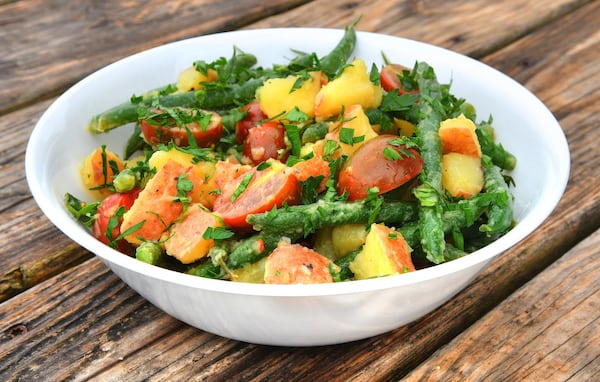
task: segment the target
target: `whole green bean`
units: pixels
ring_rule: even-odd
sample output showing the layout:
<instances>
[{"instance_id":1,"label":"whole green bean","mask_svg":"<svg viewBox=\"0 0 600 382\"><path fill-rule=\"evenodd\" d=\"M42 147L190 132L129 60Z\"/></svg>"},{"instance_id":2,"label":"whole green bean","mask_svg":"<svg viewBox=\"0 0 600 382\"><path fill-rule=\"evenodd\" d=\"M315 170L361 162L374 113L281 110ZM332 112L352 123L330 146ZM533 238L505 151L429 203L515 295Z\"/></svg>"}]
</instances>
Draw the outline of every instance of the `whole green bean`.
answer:
<instances>
[{"instance_id":1,"label":"whole green bean","mask_svg":"<svg viewBox=\"0 0 600 382\"><path fill-rule=\"evenodd\" d=\"M443 113L440 103L441 95L441 89L433 70L427 63L418 62L415 68L416 77L421 95L419 107L420 121L415 127L416 134L421 143L421 149L420 153L423 160L423 167L421 178L423 183L414 192L421 205L419 213L421 244L429 260L435 263L442 262L445 244L442 217L442 171L441 166L442 146L438 131Z\"/></svg>"},{"instance_id":2,"label":"whole green bean","mask_svg":"<svg viewBox=\"0 0 600 382\"><path fill-rule=\"evenodd\" d=\"M264 213L248 215L247 221L253 225L254 229L260 231L282 233L290 235L297 235L306 236L323 227L343 224L362 223L368 223L372 210L372 205L365 201L353 202L320 200L311 204L290 206ZM418 207L415 203L403 202L384 202L373 221L398 224L417 219Z\"/></svg>"},{"instance_id":3,"label":"whole green bean","mask_svg":"<svg viewBox=\"0 0 600 382\"><path fill-rule=\"evenodd\" d=\"M509 187L504 178L499 168L492 164L490 159L484 156L482 161L484 165L484 191L497 194L501 196L496 203L490 206L488 213L488 220L486 224L481 225L480 230L488 235L499 234L503 234L512 226L513 220L513 202Z\"/></svg>"},{"instance_id":4,"label":"whole green bean","mask_svg":"<svg viewBox=\"0 0 600 382\"><path fill-rule=\"evenodd\" d=\"M342 38L334 48L333 50L319 60L319 67L330 79L335 77L337 73L347 62L355 48L357 36L356 35L355 27L360 19L359 17L355 22L345 28L344 34Z\"/></svg>"},{"instance_id":5,"label":"whole green bean","mask_svg":"<svg viewBox=\"0 0 600 382\"><path fill-rule=\"evenodd\" d=\"M495 142L494 132L492 126L487 123L482 123L477 126L476 133L481 147L482 153L490 157L495 165L505 170L513 170L516 166L516 157L505 149L502 145Z\"/></svg>"},{"instance_id":6,"label":"whole green bean","mask_svg":"<svg viewBox=\"0 0 600 382\"><path fill-rule=\"evenodd\" d=\"M228 254L226 264L229 269L235 269L243 267L244 265L253 263L268 255L275 249L283 237L280 235L265 233L259 233L244 240ZM293 239L297 241L298 236L293 237Z\"/></svg>"}]
</instances>

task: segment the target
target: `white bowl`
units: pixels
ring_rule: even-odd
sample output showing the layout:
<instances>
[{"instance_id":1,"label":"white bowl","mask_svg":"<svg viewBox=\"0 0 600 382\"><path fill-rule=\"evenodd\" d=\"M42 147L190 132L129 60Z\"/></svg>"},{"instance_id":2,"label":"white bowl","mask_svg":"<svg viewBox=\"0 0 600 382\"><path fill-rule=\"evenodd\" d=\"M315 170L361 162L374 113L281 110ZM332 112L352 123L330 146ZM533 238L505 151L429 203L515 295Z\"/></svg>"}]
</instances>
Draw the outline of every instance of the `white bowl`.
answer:
<instances>
[{"instance_id":1,"label":"white bowl","mask_svg":"<svg viewBox=\"0 0 600 382\"><path fill-rule=\"evenodd\" d=\"M102 144L120 153L131 130L121 127L108 134L94 136L83 129L91 116L126 100L131 96L174 81L179 72L198 59L208 61L221 57L230 57L234 46L258 56L260 65L283 63L293 56L290 49L325 54L340 40L343 30L290 28L241 31L198 37L155 48L118 61L87 77L60 96L41 117L30 138L26 154L26 173L31 192L42 210L57 227L74 241L97 255L125 282L156 306L180 320L200 329L229 338L260 344L299 346L334 344L370 337L402 326L437 308L466 286L492 259L513 246L537 228L556 206L566 186L570 165L568 146L561 127L548 109L530 92L509 77L475 60L441 48L401 38L369 33L359 32L355 56L381 65L383 51L391 61L412 67L416 60L426 61L434 67L441 83L452 81L452 92L474 104L481 120L493 114L498 140L518 158L517 168L511 174L517 184L514 191L516 227L494 243L460 259L404 275L334 284L316 285L258 285L207 279L174 272L146 264L112 250L92 237L83 226L74 221L63 206L63 196L67 191L83 199L90 199L79 180L78 169L81 159Z\"/></svg>"}]
</instances>

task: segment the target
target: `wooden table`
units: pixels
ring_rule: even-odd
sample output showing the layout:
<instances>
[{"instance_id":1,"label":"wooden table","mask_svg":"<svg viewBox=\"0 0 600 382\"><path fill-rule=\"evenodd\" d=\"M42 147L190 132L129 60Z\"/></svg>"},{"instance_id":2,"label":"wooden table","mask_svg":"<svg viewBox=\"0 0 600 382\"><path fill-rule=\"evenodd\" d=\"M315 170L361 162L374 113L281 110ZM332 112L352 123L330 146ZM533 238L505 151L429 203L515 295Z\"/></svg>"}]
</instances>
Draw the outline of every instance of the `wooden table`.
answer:
<instances>
[{"instance_id":1,"label":"wooden table","mask_svg":"<svg viewBox=\"0 0 600 382\"><path fill-rule=\"evenodd\" d=\"M572 380L583 381L600 380L600 156L600 1L568 0L453 1L243 0L147 1L15 0L0 3L0 162L0 380L259 380L272 381L361 380ZM516 79L540 98L556 116L568 137L573 167L566 192L555 211L536 232L494 262L460 294L434 312L406 326L378 337L341 345L309 348L285 348L251 345L208 334L188 326L164 314L126 286L96 258L55 229L37 207L28 190L24 172L24 153L28 136L41 114L60 93L89 73L113 61L136 52L179 39L233 29L296 26L341 28L362 14L359 29L411 38L439 45L479 59Z\"/></svg>"}]
</instances>

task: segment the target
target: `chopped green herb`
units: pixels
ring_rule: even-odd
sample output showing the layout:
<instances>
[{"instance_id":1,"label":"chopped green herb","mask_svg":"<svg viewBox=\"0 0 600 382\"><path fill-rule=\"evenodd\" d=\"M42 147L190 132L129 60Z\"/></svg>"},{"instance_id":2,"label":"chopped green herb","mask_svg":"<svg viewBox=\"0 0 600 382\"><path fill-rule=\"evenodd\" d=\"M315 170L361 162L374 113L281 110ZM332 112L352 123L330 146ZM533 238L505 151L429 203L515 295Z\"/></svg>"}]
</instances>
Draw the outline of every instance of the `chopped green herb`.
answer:
<instances>
[{"instance_id":1,"label":"chopped green herb","mask_svg":"<svg viewBox=\"0 0 600 382\"><path fill-rule=\"evenodd\" d=\"M250 172L245 174L240 183L236 189L233 193L231 197L231 202L235 202L235 201L241 194L247 188L254 176L254 172Z\"/></svg>"},{"instance_id":2,"label":"chopped green herb","mask_svg":"<svg viewBox=\"0 0 600 382\"><path fill-rule=\"evenodd\" d=\"M354 129L352 128L346 128L344 127L340 129L339 136L340 142L347 144L352 146L357 143L363 142L366 136L362 135L357 137L354 137Z\"/></svg>"},{"instance_id":3,"label":"chopped green herb","mask_svg":"<svg viewBox=\"0 0 600 382\"><path fill-rule=\"evenodd\" d=\"M267 162L262 162L257 166L257 170L260 171L262 171L270 167L271 167L271 163Z\"/></svg>"},{"instance_id":4,"label":"chopped green herb","mask_svg":"<svg viewBox=\"0 0 600 382\"><path fill-rule=\"evenodd\" d=\"M285 127L288 139L290 140L291 146L292 155L296 156L296 157L300 156L300 153L302 145L301 140L300 133L299 129L297 125L290 124L286 124Z\"/></svg>"},{"instance_id":5,"label":"chopped green herb","mask_svg":"<svg viewBox=\"0 0 600 382\"><path fill-rule=\"evenodd\" d=\"M222 240L230 238L234 236L234 232L227 229L223 227L214 227L208 226L210 227L207 227L202 236L204 240L212 240L210 239L218 240Z\"/></svg>"},{"instance_id":6,"label":"chopped green herb","mask_svg":"<svg viewBox=\"0 0 600 382\"><path fill-rule=\"evenodd\" d=\"M375 63L373 63L371 67L370 76L370 81L375 85L380 85L380 73Z\"/></svg>"},{"instance_id":7,"label":"chopped green herb","mask_svg":"<svg viewBox=\"0 0 600 382\"><path fill-rule=\"evenodd\" d=\"M391 161L396 160L401 160L402 158L401 154L399 152L388 146L386 146L383 151L383 153L386 159Z\"/></svg>"}]
</instances>

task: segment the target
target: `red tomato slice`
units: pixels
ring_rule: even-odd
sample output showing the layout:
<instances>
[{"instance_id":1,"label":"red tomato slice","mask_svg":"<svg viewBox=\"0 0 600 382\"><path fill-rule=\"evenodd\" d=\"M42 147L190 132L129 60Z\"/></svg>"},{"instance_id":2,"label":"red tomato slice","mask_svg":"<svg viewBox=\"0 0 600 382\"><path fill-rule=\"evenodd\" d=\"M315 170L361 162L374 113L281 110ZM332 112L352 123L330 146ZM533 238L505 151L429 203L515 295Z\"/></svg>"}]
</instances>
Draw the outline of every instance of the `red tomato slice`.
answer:
<instances>
[{"instance_id":1,"label":"red tomato slice","mask_svg":"<svg viewBox=\"0 0 600 382\"><path fill-rule=\"evenodd\" d=\"M139 193L138 189L125 193L120 193L112 194L104 199L102 201L98 207L96 217L91 228L92 235L103 243L109 245L111 240L107 236L108 225L111 218L115 217L119 208L124 207L125 212L129 210L133 204ZM117 250L124 253L128 252L131 247L124 239L117 241ZM118 219L118 224L111 230L112 240L116 239L120 234L120 227L123 219L122 217Z\"/></svg>"},{"instance_id":2,"label":"red tomato slice","mask_svg":"<svg viewBox=\"0 0 600 382\"><path fill-rule=\"evenodd\" d=\"M246 217L250 214L266 212L276 206L280 207L285 203L292 205L298 202L300 195L300 186L298 180L288 168L280 163L274 163L265 170L259 171L255 168L227 183L215 201L213 210L219 214L227 225L236 228L250 228L250 224L246 222Z\"/></svg>"},{"instance_id":3,"label":"red tomato slice","mask_svg":"<svg viewBox=\"0 0 600 382\"><path fill-rule=\"evenodd\" d=\"M268 121L249 129L247 136L244 142L244 156L250 160L255 165L270 159L279 159L284 161L288 154L281 155L286 146L285 141L285 129L282 124L276 121Z\"/></svg>"},{"instance_id":4,"label":"red tomato slice","mask_svg":"<svg viewBox=\"0 0 600 382\"><path fill-rule=\"evenodd\" d=\"M402 72L404 70L410 70L410 68L397 64L389 64L381 68L380 77L381 85L384 90L388 92L398 88L398 93L401 95L405 93L413 94L417 94L419 90L411 90L407 92L404 89L398 77Z\"/></svg>"},{"instance_id":5,"label":"red tomato slice","mask_svg":"<svg viewBox=\"0 0 600 382\"><path fill-rule=\"evenodd\" d=\"M303 284L326 283L332 283L333 279L329 269L330 260L311 249L297 244L281 244L268 256L265 266L265 272L264 281L268 284Z\"/></svg>"},{"instance_id":6,"label":"red tomato slice","mask_svg":"<svg viewBox=\"0 0 600 382\"><path fill-rule=\"evenodd\" d=\"M198 122L187 123L180 127L173 118L165 117L165 123L157 121L157 118L149 119L142 119L140 122L141 129L145 139L149 143L154 146L160 143L168 143L172 140L176 146L185 147L190 145L188 138L187 128L189 129L199 147L207 147L217 144L222 136L223 128L221 116L214 112L204 112L211 114L209 123L206 127L202 127ZM180 108L180 110L191 112L188 109ZM156 110L157 114L161 114L161 110Z\"/></svg>"},{"instance_id":7,"label":"red tomato slice","mask_svg":"<svg viewBox=\"0 0 600 382\"><path fill-rule=\"evenodd\" d=\"M261 120L267 119L267 116L263 113L261 109L258 101L254 101L242 107L241 111L247 113L243 119L236 124L236 140L239 145L243 144L247 136L250 129L258 125Z\"/></svg>"},{"instance_id":8,"label":"red tomato slice","mask_svg":"<svg viewBox=\"0 0 600 382\"><path fill-rule=\"evenodd\" d=\"M390 141L399 137L391 135L381 135L368 141L355 152L348 160L340 172L338 183L338 190L340 194L347 192L350 200L361 200L367 196L369 188L378 187L380 194L393 190L417 176L422 171L423 161L417 150L402 147L402 151L409 151L412 156L407 156L401 152L400 147L389 144ZM401 159L389 159L385 151L390 149L400 154Z\"/></svg>"}]
</instances>

